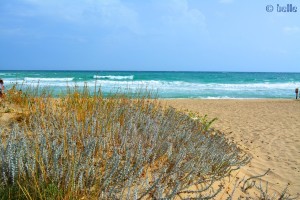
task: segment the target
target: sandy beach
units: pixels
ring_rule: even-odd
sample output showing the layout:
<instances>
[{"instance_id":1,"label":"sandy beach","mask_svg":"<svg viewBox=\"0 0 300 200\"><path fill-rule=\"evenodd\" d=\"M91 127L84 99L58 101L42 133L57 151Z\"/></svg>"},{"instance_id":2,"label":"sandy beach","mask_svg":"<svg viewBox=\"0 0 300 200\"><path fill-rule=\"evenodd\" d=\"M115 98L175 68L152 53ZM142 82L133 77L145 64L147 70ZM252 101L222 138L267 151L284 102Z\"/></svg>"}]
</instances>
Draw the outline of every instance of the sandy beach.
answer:
<instances>
[{"instance_id":1,"label":"sandy beach","mask_svg":"<svg viewBox=\"0 0 300 200\"><path fill-rule=\"evenodd\" d=\"M300 180L300 101L292 100L282 100L278 99L272 100L268 99L252 100L212 100L190 99L175 99L173 100L161 100L163 103L181 110L198 112L201 115L207 115L211 119L217 117L218 119L213 123L213 127L224 132L230 138L236 142L240 147L253 157L250 163L237 172L237 177L240 178L259 175L265 173L268 169L272 169L267 175L262 178L263 181L268 181L271 187L277 191L281 191L289 184L289 193L293 195L299 194ZM22 110L17 106L10 104L11 111L6 111L1 108L0 122L0 126L6 129L14 121L18 121L18 117Z\"/></svg>"},{"instance_id":2,"label":"sandy beach","mask_svg":"<svg viewBox=\"0 0 300 200\"><path fill-rule=\"evenodd\" d=\"M251 176L262 174L270 168L272 170L265 176L262 179L269 182L275 190L280 191L287 185L289 185L289 192L294 195L299 194L300 182L300 101L290 100L282 100L278 99L274 100L267 99L247 100L211 100L189 99L178 99L174 100L161 100L174 108L185 110L186 109L197 112L202 115L207 114L210 119L216 117L219 119L213 123L213 127L222 131L237 143L243 149L253 157L249 165L245 167L240 171L238 176L243 177L244 175Z\"/></svg>"}]
</instances>

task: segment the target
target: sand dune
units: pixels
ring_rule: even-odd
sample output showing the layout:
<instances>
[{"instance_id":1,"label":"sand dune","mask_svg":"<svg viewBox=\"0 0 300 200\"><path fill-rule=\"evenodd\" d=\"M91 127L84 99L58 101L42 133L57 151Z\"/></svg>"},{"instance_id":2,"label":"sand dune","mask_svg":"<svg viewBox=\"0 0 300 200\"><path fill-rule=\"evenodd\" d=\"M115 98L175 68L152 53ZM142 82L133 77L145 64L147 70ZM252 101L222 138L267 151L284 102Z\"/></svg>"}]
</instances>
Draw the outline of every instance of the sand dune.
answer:
<instances>
[{"instance_id":1,"label":"sand dune","mask_svg":"<svg viewBox=\"0 0 300 200\"><path fill-rule=\"evenodd\" d=\"M164 100L167 104L180 109L186 109L198 112L202 115L206 114L211 118L217 117L219 119L214 123L214 127L225 132L231 138L235 141L246 151L253 156L251 163L242 169L240 175L244 174L249 175L255 175L262 174L269 168L272 170L262 179L269 182L275 190L280 191L289 183L289 192L294 195L300 193L300 101L290 100L211 100L189 99L178 99L176 100Z\"/></svg>"},{"instance_id":2,"label":"sand dune","mask_svg":"<svg viewBox=\"0 0 300 200\"><path fill-rule=\"evenodd\" d=\"M272 188L279 192L289 184L289 193L295 195L300 193L300 101L290 100L211 100L189 99L178 99L174 100L161 100L165 103L176 108L184 110L186 109L197 112L203 115L207 114L211 118L217 117L219 119L212 124L215 128L225 132L229 138L231 138L243 149L253 157L251 163L243 168L238 173L238 177L251 176L262 174L270 168L272 170L265 176L262 179L269 182ZM18 113L23 112L15 105L8 105L13 109L7 111L1 107L0 112L0 126L6 129L14 121L18 120Z\"/></svg>"}]
</instances>

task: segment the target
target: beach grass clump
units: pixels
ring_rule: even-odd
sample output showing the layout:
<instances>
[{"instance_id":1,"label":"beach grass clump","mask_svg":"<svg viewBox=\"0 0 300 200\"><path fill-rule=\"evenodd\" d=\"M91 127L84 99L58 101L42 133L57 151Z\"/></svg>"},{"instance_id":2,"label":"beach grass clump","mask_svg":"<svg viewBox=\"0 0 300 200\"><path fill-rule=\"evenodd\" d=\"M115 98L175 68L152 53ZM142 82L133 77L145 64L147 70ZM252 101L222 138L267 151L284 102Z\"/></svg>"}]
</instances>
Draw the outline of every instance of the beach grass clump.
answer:
<instances>
[{"instance_id":1,"label":"beach grass clump","mask_svg":"<svg viewBox=\"0 0 300 200\"><path fill-rule=\"evenodd\" d=\"M249 162L249 157L238 148L236 144L227 139L224 134L209 127L211 123L207 120L194 120L185 113L170 107L163 106L155 99L151 99L145 96L120 94L104 97L100 90L91 94L87 87L80 91L75 89L60 98L54 98L46 92L33 95L29 93L13 92L8 98L11 102L21 104L24 110L23 120L12 125L8 132L0 127L0 177L1 181L0 194L6 199L138 199L185 198L190 197L212 199L223 190L222 186L214 186L221 180L235 170Z\"/></svg>"}]
</instances>

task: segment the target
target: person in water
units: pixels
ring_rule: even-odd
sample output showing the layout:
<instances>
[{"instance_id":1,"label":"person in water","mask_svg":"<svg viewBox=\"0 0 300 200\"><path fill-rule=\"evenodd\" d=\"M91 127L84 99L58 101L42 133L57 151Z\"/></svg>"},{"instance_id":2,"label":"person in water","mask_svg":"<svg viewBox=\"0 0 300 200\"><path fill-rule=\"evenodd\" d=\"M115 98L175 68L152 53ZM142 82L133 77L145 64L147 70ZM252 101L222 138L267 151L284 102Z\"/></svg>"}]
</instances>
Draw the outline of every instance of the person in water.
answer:
<instances>
[{"instance_id":1,"label":"person in water","mask_svg":"<svg viewBox=\"0 0 300 200\"><path fill-rule=\"evenodd\" d=\"M298 97L299 89L297 87L295 90L296 96L296 100Z\"/></svg>"},{"instance_id":2,"label":"person in water","mask_svg":"<svg viewBox=\"0 0 300 200\"><path fill-rule=\"evenodd\" d=\"M1 99L4 95L4 89L5 89L3 80L1 78L0 80L0 97Z\"/></svg>"}]
</instances>

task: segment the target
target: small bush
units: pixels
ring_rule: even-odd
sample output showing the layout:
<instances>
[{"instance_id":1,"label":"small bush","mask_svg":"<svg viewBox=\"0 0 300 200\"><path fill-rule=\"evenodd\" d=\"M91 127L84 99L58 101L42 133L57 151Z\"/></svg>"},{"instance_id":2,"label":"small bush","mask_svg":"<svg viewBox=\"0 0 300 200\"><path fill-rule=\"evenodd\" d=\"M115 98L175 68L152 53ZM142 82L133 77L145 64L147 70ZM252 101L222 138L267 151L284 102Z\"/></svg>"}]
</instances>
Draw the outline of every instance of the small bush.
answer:
<instances>
[{"instance_id":1,"label":"small bush","mask_svg":"<svg viewBox=\"0 0 300 200\"><path fill-rule=\"evenodd\" d=\"M245 154L233 143L227 139L223 133L210 128L211 122L206 117L201 120L194 120L184 113L169 107L163 107L157 100L146 98L142 96L131 96L121 94L104 97L100 91L91 95L86 87L83 91L69 90L68 94L57 99L46 93L39 93L39 98L28 93L24 94L12 93L9 98L13 102L19 102L27 112L23 121L13 126L8 135L0 128L0 177L1 181L0 192L5 195L6 199L101 199L152 199L181 197L187 195L197 198L213 198L221 191L222 187L212 190L212 185L229 175L232 170L237 169L249 162L249 157ZM20 99L12 95L19 95ZM197 189L190 189L195 185Z\"/></svg>"}]
</instances>

